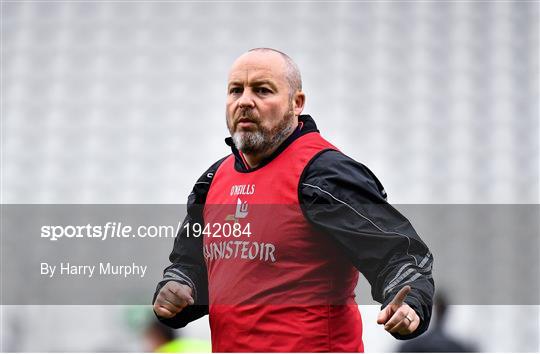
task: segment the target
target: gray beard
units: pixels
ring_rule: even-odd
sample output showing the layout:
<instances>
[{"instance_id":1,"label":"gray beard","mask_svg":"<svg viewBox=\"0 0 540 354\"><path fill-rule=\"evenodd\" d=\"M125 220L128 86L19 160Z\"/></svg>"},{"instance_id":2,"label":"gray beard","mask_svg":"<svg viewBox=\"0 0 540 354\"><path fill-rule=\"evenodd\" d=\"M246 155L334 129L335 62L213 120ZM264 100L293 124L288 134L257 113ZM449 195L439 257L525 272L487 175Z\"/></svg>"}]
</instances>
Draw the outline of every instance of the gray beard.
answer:
<instances>
[{"instance_id":1,"label":"gray beard","mask_svg":"<svg viewBox=\"0 0 540 354\"><path fill-rule=\"evenodd\" d=\"M232 137L234 144L238 150L245 154L259 154L264 153L279 145L291 134L294 129L292 125L292 112L288 112L283 118L282 122L278 126L271 130L265 129L259 126L257 131L251 131L233 132Z\"/></svg>"}]
</instances>

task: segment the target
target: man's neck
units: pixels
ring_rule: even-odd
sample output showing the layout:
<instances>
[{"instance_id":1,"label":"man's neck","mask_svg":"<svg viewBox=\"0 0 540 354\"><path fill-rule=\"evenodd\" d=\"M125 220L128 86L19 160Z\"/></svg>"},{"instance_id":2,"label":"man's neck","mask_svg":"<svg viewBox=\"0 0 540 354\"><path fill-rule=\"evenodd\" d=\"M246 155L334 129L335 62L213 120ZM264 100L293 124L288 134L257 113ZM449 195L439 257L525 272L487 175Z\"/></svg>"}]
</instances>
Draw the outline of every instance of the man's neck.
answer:
<instances>
[{"instance_id":1,"label":"man's neck","mask_svg":"<svg viewBox=\"0 0 540 354\"><path fill-rule=\"evenodd\" d=\"M269 150L268 150L263 153L251 154L243 154L244 159L250 169L251 169L255 168L259 166L263 160L272 155L272 154L278 147L282 142L281 142Z\"/></svg>"}]
</instances>

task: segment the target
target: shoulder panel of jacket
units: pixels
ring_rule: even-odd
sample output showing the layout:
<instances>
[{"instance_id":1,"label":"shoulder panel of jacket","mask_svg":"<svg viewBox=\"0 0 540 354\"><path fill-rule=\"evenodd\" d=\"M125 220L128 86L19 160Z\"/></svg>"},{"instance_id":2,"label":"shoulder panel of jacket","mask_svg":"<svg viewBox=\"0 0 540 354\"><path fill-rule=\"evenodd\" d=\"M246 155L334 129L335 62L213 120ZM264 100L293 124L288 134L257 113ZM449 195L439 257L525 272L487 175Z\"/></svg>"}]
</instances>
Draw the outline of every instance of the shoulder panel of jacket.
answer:
<instances>
[{"instance_id":1,"label":"shoulder panel of jacket","mask_svg":"<svg viewBox=\"0 0 540 354\"><path fill-rule=\"evenodd\" d=\"M203 220L202 213L209 189L211 185L215 172L226 158L226 156L215 163L201 175L195 184L192 191L188 197L187 206L187 214L180 229L178 234L175 239L173 249L169 257L171 264L163 271L163 278L158 284L153 299L152 303L154 303L159 292L164 285L169 281L176 281L191 287L195 304L187 307L174 317L169 319L160 318L156 315L161 322L168 326L175 328L183 327L190 322L208 314L208 291L206 267L204 261L202 249L202 238L186 237L186 230L183 226L187 223L193 224L198 223L203 224Z\"/></svg>"},{"instance_id":2,"label":"shoulder panel of jacket","mask_svg":"<svg viewBox=\"0 0 540 354\"><path fill-rule=\"evenodd\" d=\"M372 297L385 306L406 283L413 288L405 301L414 309L421 319L420 327L413 333L407 336L393 335L398 339L408 339L418 336L427 329L431 315L434 287L431 271L433 261L433 257L427 246L420 238L408 220L397 210L386 201L386 193L382 185L372 172L364 165L335 150L325 150L313 158L303 172L299 184L299 195L301 207L305 216L314 227L333 238L358 270L364 275L371 285Z\"/></svg>"}]
</instances>

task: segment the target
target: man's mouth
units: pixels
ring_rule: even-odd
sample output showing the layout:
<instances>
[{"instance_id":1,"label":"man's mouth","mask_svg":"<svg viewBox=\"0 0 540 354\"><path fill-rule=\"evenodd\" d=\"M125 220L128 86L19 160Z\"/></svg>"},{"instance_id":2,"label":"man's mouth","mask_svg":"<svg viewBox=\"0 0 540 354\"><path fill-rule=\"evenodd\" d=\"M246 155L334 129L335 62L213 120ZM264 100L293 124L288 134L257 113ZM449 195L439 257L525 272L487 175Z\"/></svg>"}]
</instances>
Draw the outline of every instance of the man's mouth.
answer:
<instances>
[{"instance_id":1,"label":"man's mouth","mask_svg":"<svg viewBox=\"0 0 540 354\"><path fill-rule=\"evenodd\" d=\"M236 126L239 128L246 128L254 126L257 124L256 121L253 120L249 118L241 118L237 120Z\"/></svg>"}]
</instances>

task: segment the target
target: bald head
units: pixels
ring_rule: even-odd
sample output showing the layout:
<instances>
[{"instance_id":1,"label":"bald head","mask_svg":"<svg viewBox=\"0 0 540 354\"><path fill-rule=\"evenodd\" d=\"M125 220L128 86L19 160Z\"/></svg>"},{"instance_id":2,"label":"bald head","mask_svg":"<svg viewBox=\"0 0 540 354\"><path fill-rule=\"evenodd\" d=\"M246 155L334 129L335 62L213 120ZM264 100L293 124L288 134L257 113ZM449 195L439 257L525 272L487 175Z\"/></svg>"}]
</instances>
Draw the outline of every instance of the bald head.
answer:
<instances>
[{"instance_id":1,"label":"bald head","mask_svg":"<svg viewBox=\"0 0 540 354\"><path fill-rule=\"evenodd\" d=\"M289 96L291 97L297 92L302 90L302 83L301 74L299 69L296 63L286 54L282 52L275 49L269 48L253 48L248 51L241 56L237 60L250 54L257 54L273 56L278 56L282 59L283 63L283 68L285 77L288 84L289 90Z\"/></svg>"}]
</instances>

